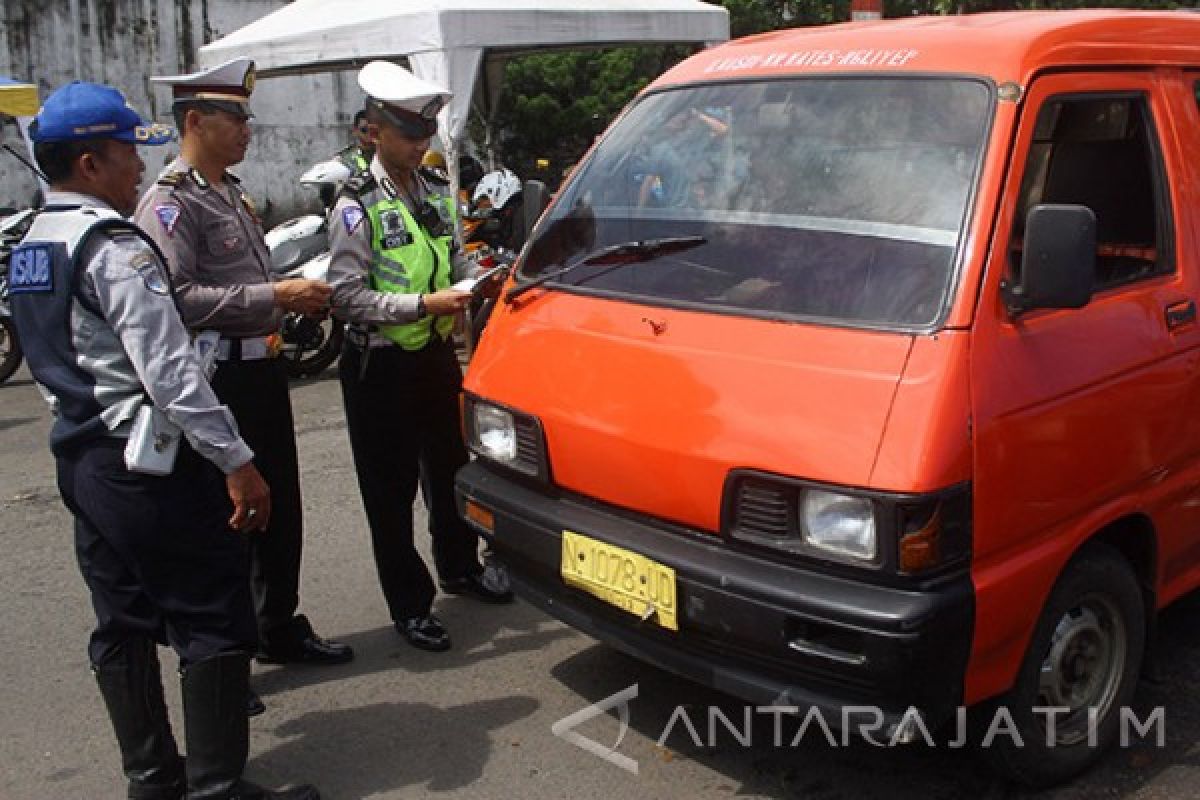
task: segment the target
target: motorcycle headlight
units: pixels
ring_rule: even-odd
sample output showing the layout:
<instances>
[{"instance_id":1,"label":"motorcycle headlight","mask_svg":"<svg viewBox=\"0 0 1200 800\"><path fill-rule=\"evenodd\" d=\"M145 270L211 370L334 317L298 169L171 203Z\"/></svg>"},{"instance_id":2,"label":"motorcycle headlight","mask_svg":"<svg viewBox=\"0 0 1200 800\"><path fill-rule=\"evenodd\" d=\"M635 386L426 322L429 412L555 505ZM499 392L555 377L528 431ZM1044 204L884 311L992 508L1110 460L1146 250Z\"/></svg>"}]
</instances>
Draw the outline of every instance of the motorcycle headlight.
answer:
<instances>
[{"instance_id":1,"label":"motorcycle headlight","mask_svg":"<svg viewBox=\"0 0 1200 800\"><path fill-rule=\"evenodd\" d=\"M802 535L805 542L815 548L864 560L872 560L876 557L877 549L875 518L871 502L866 498L813 489L802 492L799 511Z\"/></svg>"}]
</instances>

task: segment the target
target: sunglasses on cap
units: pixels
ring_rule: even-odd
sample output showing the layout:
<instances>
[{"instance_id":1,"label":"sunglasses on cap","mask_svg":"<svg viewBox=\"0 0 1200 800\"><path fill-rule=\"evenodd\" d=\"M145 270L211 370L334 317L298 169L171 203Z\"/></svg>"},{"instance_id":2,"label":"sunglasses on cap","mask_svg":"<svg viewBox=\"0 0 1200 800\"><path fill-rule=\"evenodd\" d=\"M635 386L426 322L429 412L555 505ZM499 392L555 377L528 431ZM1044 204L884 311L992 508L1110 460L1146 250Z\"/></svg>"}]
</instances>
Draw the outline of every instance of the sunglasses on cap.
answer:
<instances>
[{"instance_id":1,"label":"sunglasses on cap","mask_svg":"<svg viewBox=\"0 0 1200 800\"><path fill-rule=\"evenodd\" d=\"M372 99L372 103L374 107L388 124L395 128L408 138L417 139L426 139L431 137L438 131L438 123L436 117L428 117L387 105L381 101Z\"/></svg>"}]
</instances>

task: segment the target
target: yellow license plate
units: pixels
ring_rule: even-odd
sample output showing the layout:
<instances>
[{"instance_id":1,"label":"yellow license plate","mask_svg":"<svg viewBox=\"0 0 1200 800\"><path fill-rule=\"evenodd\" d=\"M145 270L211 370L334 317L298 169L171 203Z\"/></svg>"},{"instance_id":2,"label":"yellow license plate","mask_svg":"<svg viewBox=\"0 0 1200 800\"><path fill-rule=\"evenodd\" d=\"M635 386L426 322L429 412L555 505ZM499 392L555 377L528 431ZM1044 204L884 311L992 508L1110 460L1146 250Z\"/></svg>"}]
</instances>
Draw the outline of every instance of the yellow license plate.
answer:
<instances>
[{"instance_id":1,"label":"yellow license plate","mask_svg":"<svg viewBox=\"0 0 1200 800\"><path fill-rule=\"evenodd\" d=\"M667 629L678 631L675 571L646 557L622 548L569 531L563 531L560 573L567 584L589 593L614 606Z\"/></svg>"}]
</instances>

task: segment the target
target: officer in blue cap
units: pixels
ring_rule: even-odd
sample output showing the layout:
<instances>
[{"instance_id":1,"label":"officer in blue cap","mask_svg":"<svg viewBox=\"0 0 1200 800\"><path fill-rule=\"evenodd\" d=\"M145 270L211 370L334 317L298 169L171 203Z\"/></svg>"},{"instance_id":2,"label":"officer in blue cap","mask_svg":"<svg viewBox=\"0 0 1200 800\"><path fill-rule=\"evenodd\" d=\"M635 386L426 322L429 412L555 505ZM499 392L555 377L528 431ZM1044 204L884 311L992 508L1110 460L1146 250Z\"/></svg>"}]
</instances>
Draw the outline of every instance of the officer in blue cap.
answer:
<instances>
[{"instance_id":1,"label":"officer in blue cap","mask_svg":"<svg viewBox=\"0 0 1200 800\"><path fill-rule=\"evenodd\" d=\"M130 799L175 800L182 798L318 798L311 786L275 794L241 780L249 744L245 708L250 654L257 638L248 575L248 535L262 529L270 518L270 494L230 413L217 399L176 309L164 261L150 238L123 217L135 207L144 166L135 145L159 145L173 138L170 127L146 124L117 89L75 81L48 96L31 128L37 162L49 180L46 204L11 257L10 288L13 312L30 368L50 400L55 419L50 438L62 499L75 517L76 553L97 617L88 655L119 744ZM187 760L181 759L169 725L155 645L170 645L180 657Z\"/></svg>"}]
</instances>

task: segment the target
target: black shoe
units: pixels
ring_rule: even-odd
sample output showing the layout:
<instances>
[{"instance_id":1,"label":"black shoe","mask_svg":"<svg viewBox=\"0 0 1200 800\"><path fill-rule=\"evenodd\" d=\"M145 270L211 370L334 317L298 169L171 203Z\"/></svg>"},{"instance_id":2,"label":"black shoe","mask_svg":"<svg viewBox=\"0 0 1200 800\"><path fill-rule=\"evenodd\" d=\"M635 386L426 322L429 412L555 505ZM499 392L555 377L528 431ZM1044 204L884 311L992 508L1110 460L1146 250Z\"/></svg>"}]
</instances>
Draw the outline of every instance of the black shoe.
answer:
<instances>
[{"instance_id":1,"label":"black shoe","mask_svg":"<svg viewBox=\"0 0 1200 800\"><path fill-rule=\"evenodd\" d=\"M273 648L272 650L259 652L255 657L260 663L273 664L301 663L327 665L349 663L354 657L353 649L348 645L319 637L314 634L287 648Z\"/></svg>"},{"instance_id":2,"label":"black shoe","mask_svg":"<svg viewBox=\"0 0 1200 800\"><path fill-rule=\"evenodd\" d=\"M253 689L248 689L246 713L247 717L254 717L265 713L266 707L262 700Z\"/></svg>"},{"instance_id":3,"label":"black shoe","mask_svg":"<svg viewBox=\"0 0 1200 800\"><path fill-rule=\"evenodd\" d=\"M514 598L506 570L498 565L489 564L480 571L455 579L439 581L441 590L449 594L468 594L482 601L495 604L503 604L512 602Z\"/></svg>"},{"instance_id":4,"label":"black shoe","mask_svg":"<svg viewBox=\"0 0 1200 800\"><path fill-rule=\"evenodd\" d=\"M255 657L261 663L275 664L298 663L329 665L342 664L351 661L354 657L353 649L348 645L324 639L316 635L306 617L299 615L293 619L286 633L274 635L279 640L270 647L264 647Z\"/></svg>"},{"instance_id":5,"label":"black shoe","mask_svg":"<svg viewBox=\"0 0 1200 800\"><path fill-rule=\"evenodd\" d=\"M412 646L429 651L445 651L451 648L451 642L447 632L438 618L431 614L416 616L397 621L395 625L396 629Z\"/></svg>"}]
</instances>

